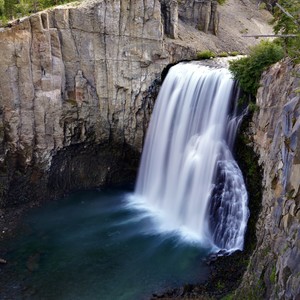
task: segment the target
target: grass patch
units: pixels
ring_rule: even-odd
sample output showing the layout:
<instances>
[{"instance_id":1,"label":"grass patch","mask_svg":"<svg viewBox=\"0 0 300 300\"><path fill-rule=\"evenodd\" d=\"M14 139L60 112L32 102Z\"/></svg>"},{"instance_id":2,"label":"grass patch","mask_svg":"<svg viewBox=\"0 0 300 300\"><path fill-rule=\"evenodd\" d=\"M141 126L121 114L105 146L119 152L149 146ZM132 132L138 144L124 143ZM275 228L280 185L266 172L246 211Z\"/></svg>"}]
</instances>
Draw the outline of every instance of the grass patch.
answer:
<instances>
[{"instance_id":1,"label":"grass patch","mask_svg":"<svg viewBox=\"0 0 300 300\"><path fill-rule=\"evenodd\" d=\"M198 52L196 56L198 60L207 59L211 59L216 57L216 55L213 51L209 50L205 50L205 51Z\"/></svg>"},{"instance_id":2,"label":"grass patch","mask_svg":"<svg viewBox=\"0 0 300 300\"><path fill-rule=\"evenodd\" d=\"M273 284L275 284L276 280L276 268L277 267L273 266L272 271L270 275L270 282Z\"/></svg>"},{"instance_id":3,"label":"grass patch","mask_svg":"<svg viewBox=\"0 0 300 300\"><path fill-rule=\"evenodd\" d=\"M218 54L218 57L227 57L230 55L226 52L222 52Z\"/></svg>"},{"instance_id":4,"label":"grass patch","mask_svg":"<svg viewBox=\"0 0 300 300\"><path fill-rule=\"evenodd\" d=\"M231 293L231 294L226 295L225 297L221 298L221 300L234 300L234 294Z\"/></svg>"},{"instance_id":5,"label":"grass patch","mask_svg":"<svg viewBox=\"0 0 300 300\"><path fill-rule=\"evenodd\" d=\"M240 55L240 52L236 51L231 51L233 52L229 52L229 56L236 56Z\"/></svg>"}]
</instances>

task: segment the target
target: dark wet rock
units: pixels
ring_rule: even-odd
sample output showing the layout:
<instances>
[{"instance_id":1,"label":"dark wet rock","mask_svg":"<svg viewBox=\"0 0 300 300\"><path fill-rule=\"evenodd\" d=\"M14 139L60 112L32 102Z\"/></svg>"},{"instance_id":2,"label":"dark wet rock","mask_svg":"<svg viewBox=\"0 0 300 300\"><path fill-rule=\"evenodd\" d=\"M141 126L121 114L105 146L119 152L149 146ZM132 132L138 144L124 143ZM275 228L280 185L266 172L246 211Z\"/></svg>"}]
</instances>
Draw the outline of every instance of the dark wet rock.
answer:
<instances>
[{"instance_id":1,"label":"dark wet rock","mask_svg":"<svg viewBox=\"0 0 300 300\"><path fill-rule=\"evenodd\" d=\"M8 262L4 259L0 258L0 264L6 264Z\"/></svg>"}]
</instances>

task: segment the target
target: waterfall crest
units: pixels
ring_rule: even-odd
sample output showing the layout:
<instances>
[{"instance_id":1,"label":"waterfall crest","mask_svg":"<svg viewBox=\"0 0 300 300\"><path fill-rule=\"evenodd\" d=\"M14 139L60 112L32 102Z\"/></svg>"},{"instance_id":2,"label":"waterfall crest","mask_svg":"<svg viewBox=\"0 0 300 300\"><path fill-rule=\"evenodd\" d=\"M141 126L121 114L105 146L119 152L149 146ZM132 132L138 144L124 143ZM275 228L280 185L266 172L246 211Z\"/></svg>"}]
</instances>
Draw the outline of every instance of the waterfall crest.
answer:
<instances>
[{"instance_id":1,"label":"waterfall crest","mask_svg":"<svg viewBox=\"0 0 300 300\"><path fill-rule=\"evenodd\" d=\"M190 63L180 63L171 68L163 84L155 105L146 138L134 196L161 216L164 230L183 232L192 236L203 244L207 246L230 251L243 248L244 234L249 214L247 206L248 197L243 178L240 170L231 153L231 146L238 124L238 118L234 115L229 118L228 114L232 103L231 99L234 92L234 82L229 71L224 68L213 68Z\"/></svg>"}]
</instances>

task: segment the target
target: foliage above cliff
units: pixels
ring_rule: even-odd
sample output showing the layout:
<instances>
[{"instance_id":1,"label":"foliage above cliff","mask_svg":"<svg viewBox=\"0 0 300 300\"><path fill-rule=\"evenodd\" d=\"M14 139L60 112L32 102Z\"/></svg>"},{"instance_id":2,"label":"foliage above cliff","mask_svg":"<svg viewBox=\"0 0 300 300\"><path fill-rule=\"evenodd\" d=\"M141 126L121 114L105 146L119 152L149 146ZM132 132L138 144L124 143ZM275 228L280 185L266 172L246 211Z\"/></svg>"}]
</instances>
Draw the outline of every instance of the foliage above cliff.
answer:
<instances>
[{"instance_id":1,"label":"foliage above cliff","mask_svg":"<svg viewBox=\"0 0 300 300\"><path fill-rule=\"evenodd\" d=\"M240 85L245 92L249 93L255 97L258 89L262 72L269 66L277 62L285 56L289 56L296 64L300 62L300 0L279 0L278 3L274 9L274 32L283 36L273 42L263 41L258 45L251 48L249 56L230 63L230 69L233 74L235 79L239 81Z\"/></svg>"},{"instance_id":2,"label":"foliage above cliff","mask_svg":"<svg viewBox=\"0 0 300 300\"><path fill-rule=\"evenodd\" d=\"M40 10L53 6L67 3L72 1L74 0L0 0L0 20L4 21L11 20L11 19L21 17L28 14L34 13Z\"/></svg>"},{"instance_id":3,"label":"foliage above cliff","mask_svg":"<svg viewBox=\"0 0 300 300\"><path fill-rule=\"evenodd\" d=\"M269 66L275 63L284 57L284 52L282 46L275 42L266 41L262 41L259 45L253 46L250 50L250 55L234 61L230 62L230 70L233 74L235 78L239 83L243 91L247 92L255 97L259 87L259 83L262 72Z\"/></svg>"}]
</instances>

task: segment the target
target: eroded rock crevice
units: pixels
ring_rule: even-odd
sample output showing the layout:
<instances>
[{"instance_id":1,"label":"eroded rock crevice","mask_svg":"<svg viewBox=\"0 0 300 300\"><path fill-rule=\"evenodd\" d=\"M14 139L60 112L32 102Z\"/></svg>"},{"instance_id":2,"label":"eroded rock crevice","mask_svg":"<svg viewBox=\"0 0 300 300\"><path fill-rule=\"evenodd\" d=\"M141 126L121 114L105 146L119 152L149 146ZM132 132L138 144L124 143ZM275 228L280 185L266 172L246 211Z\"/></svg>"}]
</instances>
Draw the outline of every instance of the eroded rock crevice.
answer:
<instances>
[{"instance_id":1,"label":"eroded rock crevice","mask_svg":"<svg viewBox=\"0 0 300 300\"><path fill-rule=\"evenodd\" d=\"M178 28L179 26L178 21L180 18L183 22L191 25L197 29L206 33L217 35L219 26L219 20L218 5L217 1L213 0L186 0L182 1L172 0L161 0L161 5L162 19L164 27L164 33L171 38L176 39L178 38Z\"/></svg>"},{"instance_id":2,"label":"eroded rock crevice","mask_svg":"<svg viewBox=\"0 0 300 300\"><path fill-rule=\"evenodd\" d=\"M183 1L180 1L179 10L179 18L188 23L192 25L196 28L206 33L211 33L217 35L218 33L219 21L218 4L216 0L187 0Z\"/></svg>"}]
</instances>

